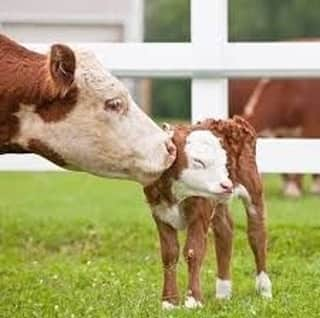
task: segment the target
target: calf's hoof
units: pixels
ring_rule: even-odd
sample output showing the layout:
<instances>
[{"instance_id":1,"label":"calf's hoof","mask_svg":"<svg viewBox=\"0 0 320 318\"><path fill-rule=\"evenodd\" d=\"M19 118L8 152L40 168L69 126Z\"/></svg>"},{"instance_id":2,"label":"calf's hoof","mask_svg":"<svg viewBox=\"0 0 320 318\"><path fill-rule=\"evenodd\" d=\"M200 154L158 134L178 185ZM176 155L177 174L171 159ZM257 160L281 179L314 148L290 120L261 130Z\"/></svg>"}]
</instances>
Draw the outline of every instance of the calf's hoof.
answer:
<instances>
[{"instance_id":1,"label":"calf's hoof","mask_svg":"<svg viewBox=\"0 0 320 318\"><path fill-rule=\"evenodd\" d=\"M193 296L187 296L185 301L184 303L184 307L187 308L191 309L202 308L203 306L203 305L200 300L196 300Z\"/></svg>"},{"instance_id":2,"label":"calf's hoof","mask_svg":"<svg viewBox=\"0 0 320 318\"><path fill-rule=\"evenodd\" d=\"M232 292L232 284L230 280L224 280L217 278L216 283L216 299L223 300L228 300L231 298Z\"/></svg>"},{"instance_id":3,"label":"calf's hoof","mask_svg":"<svg viewBox=\"0 0 320 318\"><path fill-rule=\"evenodd\" d=\"M256 290L258 294L265 298L270 299L272 298L272 284L267 274L268 273L262 272L259 273L256 278Z\"/></svg>"},{"instance_id":4,"label":"calf's hoof","mask_svg":"<svg viewBox=\"0 0 320 318\"><path fill-rule=\"evenodd\" d=\"M180 307L168 301L162 301L162 309L165 310L172 310L177 309Z\"/></svg>"}]
</instances>

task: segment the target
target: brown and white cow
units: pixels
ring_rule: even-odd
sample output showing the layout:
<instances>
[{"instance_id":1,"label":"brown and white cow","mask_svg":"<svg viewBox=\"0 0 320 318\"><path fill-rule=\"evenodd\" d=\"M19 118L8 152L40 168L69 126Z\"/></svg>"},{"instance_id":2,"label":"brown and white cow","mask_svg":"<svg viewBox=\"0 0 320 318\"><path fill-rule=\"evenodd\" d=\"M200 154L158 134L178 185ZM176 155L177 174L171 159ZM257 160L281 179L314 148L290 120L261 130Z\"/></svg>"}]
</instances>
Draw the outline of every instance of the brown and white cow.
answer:
<instances>
[{"instance_id":1,"label":"brown and white cow","mask_svg":"<svg viewBox=\"0 0 320 318\"><path fill-rule=\"evenodd\" d=\"M233 80L229 81L229 103L231 115L237 114L242 115L253 125L259 135L267 137L287 137L320 138L320 109L319 105L320 91L320 80L316 79L262 79L260 80ZM301 196L302 186L302 175L296 174L291 175L284 175L284 194L289 196L296 197ZM320 176L314 175L311 191L316 194L320 194Z\"/></svg>"},{"instance_id":2,"label":"brown and white cow","mask_svg":"<svg viewBox=\"0 0 320 318\"><path fill-rule=\"evenodd\" d=\"M132 179L146 185L158 178L164 170L171 165L175 157L175 147L165 133L139 109L129 94L127 89L103 67L92 53L79 49L72 49L67 46L59 44L53 45L47 55L36 53L25 48L0 34L0 154L9 153L23 153L30 152L38 154L65 168L85 171L101 176Z\"/></svg>"},{"instance_id":3,"label":"brown and white cow","mask_svg":"<svg viewBox=\"0 0 320 318\"><path fill-rule=\"evenodd\" d=\"M147 200L150 206L159 233L164 274L163 299L163 308L172 309L179 303L179 295L176 280L176 267L179 256L178 230L187 230L186 243L184 249L184 256L188 265L189 278L187 295L184 304L187 308L192 308L202 306L202 298L200 284L200 270L205 253L208 230L211 226L214 234L218 273L216 283L216 297L220 299L227 299L231 297L231 281L230 264L232 252L233 225L228 206L228 200L234 195L240 196L244 202L248 219L248 234L249 242L255 258L257 274L256 281L256 289L262 296L271 297L272 291L271 282L266 272L267 236L265 220L266 216L261 179L257 170L255 155L256 137L254 130L245 120L239 117L225 121L209 119L192 126L176 126L173 131L173 141L177 147L177 157L175 162L161 177L158 181L144 189Z\"/></svg>"}]
</instances>

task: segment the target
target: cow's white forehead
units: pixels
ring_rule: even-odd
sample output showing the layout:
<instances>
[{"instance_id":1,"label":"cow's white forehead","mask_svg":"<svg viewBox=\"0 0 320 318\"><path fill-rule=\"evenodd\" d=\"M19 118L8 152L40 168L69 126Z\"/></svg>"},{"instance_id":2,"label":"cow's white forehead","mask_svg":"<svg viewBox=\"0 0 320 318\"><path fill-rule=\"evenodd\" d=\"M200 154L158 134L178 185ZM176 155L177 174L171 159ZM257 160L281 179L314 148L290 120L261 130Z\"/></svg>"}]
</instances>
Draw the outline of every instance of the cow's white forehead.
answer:
<instances>
[{"instance_id":1,"label":"cow's white forehead","mask_svg":"<svg viewBox=\"0 0 320 318\"><path fill-rule=\"evenodd\" d=\"M126 91L125 87L123 86L121 82L116 79L102 64L94 53L88 50L76 48L74 50L76 57L77 64L76 73L76 80L81 83L87 88L94 88L95 92L101 91L101 94L105 92L107 88L114 90L121 90Z\"/></svg>"},{"instance_id":2,"label":"cow's white forehead","mask_svg":"<svg viewBox=\"0 0 320 318\"><path fill-rule=\"evenodd\" d=\"M82 72L85 70L92 70L93 72L97 72L104 76L109 75L111 76L105 69L100 62L94 53L91 51L83 49L77 49L79 48L73 50L76 56L77 65L77 69L81 70Z\"/></svg>"},{"instance_id":3,"label":"cow's white forehead","mask_svg":"<svg viewBox=\"0 0 320 318\"><path fill-rule=\"evenodd\" d=\"M213 163L221 165L226 165L227 161L226 151L223 148L218 137L214 135L211 131L207 130L198 130L192 132L187 136L186 141L185 152L189 160L193 158L198 158L205 161L207 163Z\"/></svg>"}]
</instances>

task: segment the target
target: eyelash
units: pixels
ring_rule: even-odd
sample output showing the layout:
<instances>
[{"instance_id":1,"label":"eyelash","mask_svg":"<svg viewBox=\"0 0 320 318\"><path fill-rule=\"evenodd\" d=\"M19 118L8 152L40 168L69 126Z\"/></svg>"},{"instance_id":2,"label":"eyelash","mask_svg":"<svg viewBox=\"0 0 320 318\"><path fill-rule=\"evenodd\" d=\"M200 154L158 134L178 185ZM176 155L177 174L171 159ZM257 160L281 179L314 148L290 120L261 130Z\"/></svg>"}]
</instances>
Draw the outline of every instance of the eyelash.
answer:
<instances>
[{"instance_id":1,"label":"eyelash","mask_svg":"<svg viewBox=\"0 0 320 318\"><path fill-rule=\"evenodd\" d=\"M205 163L201 160L199 159L193 159L193 161L197 164L198 169L200 167L198 165L200 165L202 169L205 169L206 167Z\"/></svg>"},{"instance_id":2,"label":"eyelash","mask_svg":"<svg viewBox=\"0 0 320 318\"><path fill-rule=\"evenodd\" d=\"M113 98L115 99L110 99L105 101L104 108L106 111L110 111L109 110L118 112L120 111L122 107L122 103L120 99L118 98Z\"/></svg>"}]
</instances>

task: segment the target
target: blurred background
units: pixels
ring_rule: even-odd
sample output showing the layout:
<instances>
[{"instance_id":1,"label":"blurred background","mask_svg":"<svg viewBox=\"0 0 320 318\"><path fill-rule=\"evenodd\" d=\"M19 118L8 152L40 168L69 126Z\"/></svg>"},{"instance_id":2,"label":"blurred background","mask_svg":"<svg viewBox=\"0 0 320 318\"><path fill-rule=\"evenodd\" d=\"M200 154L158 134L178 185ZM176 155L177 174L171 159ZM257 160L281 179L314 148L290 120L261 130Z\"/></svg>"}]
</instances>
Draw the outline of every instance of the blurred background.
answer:
<instances>
[{"instance_id":1,"label":"blurred background","mask_svg":"<svg viewBox=\"0 0 320 318\"><path fill-rule=\"evenodd\" d=\"M93 0L89 1L81 0L57 1L53 2L38 0L27 1L11 0L1 0L0 5L0 31L10 35L19 41L30 42L74 41L85 42L95 42L99 41L118 42L134 42L138 41L155 42L185 42L190 41L190 0ZM292 40L302 38L317 38L320 34L320 21L319 16L320 2L316 0L229 0L229 41L269 41ZM170 118L184 120L190 119L190 79L146 79L133 81L128 80L127 84L143 109L154 117L166 119Z\"/></svg>"},{"instance_id":2,"label":"blurred background","mask_svg":"<svg viewBox=\"0 0 320 318\"><path fill-rule=\"evenodd\" d=\"M0 5L0 30L20 42L158 42L187 42L191 41L190 26L190 0L93 0L89 2L85 0L54 1L32 0L25 2L18 0L1 0ZM258 97L254 93L257 87L259 104L255 104L254 111L250 119L247 118L261 136L276 137L302 137L309 138L320 137L320 130L317 123L320 119L320 108L317 103L318 98L315 94L320 91L320 80L313 80L298 82L290 80L282 82L272 80L258 89L259 80L249 81L229 80L229 115L245 114L251 96ZM229 41L270 41L317 40L320 34L320 21L319 17L320 1L314 0L229 0ZM174 122L189 121L191 113L191 80L183 78L179 79L168 78L154 79L132 79L122 78L143 110L159 122L165 121ZM296 198L301 195L301 175L285 176L283 192ZM315 176L311 192L320 194L320 177ZM263 127L259 126L260 118L268 118ZM210 41L210 32L208 32L208 41Z\"/></svg>"},{"instance_id":3,"label":"blurred background","mask_svg":"<svg viewBox=\"0 0 320 318\"><path fill-rule=\"evenodd\" d=\"M320 21L319 16L320 2L315 0L229 0L229 41L277 41L292 40L300 38L317 38L320 34ZM164 41L168 42L175 41L190 41L190 1L184 0L149 0L145 2L145 41ZM152 81L152 113L154 116L179 118L186 119L190 118L190 80L157 80Z\"/></svg>"},{"instance_id":4,"label":"blurred background","mask_svg":"<svg viewBox=\"0 0 320 318\"><path fill-rule=\"evenodd\" d=\"M0 171L0 317L163 317L159 302L162 270L159 260L159 245L155 228L140 186L131 182L98 178L85 173L37 172L10 172ZM264 180L269 229L270 271L274 283L275 296L272 302L262 302L255 294L253 287L254 267L247 242L246 219L239 201L232 201L232 214L235 219L236 238L234 251L233 272L237 294L232 301L224 304L212 301L215 266L213 247L209 249L202 273L206 308L197 313L179 311L169 317L195 317L216 315L220 317L319 317L320 277L320 232L319 203L320 177L307 178L305 187L312 190L313 194L301 191L301 175L284 176L283 193L300 200L287 199L280 193L281 179L277 176L267 176ZM186 42L190 41L190 0L27 0L0 0L0 31L21 42ZM229 0L229 41L276 41L320 38L320 0ZM320 79L262 83L263 92L273 89L273 99L263 98L260 92L264 115L273 113L268 124L280 123L281 128L287 128L286 121L292 117L296 135L300 132L302 118L307 118L311 128L306 136L320 137ZM158 121L189 121L191 106L191 83L189 79L126 79L126 83L142 108ZM228 87L236 89L229 96L232 113L242 112L253 90L258 83L231 80ZM186 268L184 262L179 263L179 285L186 286ZM276 137L289 137L289 129L281 130L274 126ZM298 110L298 116L288 116L288 108ZM210 42L210 29L207 34Z\"/></svg>"}]
</instances>

